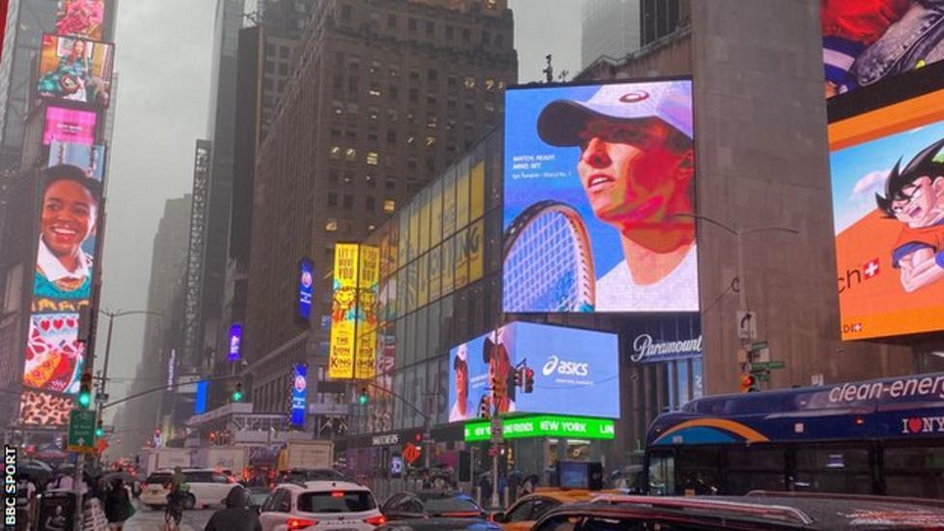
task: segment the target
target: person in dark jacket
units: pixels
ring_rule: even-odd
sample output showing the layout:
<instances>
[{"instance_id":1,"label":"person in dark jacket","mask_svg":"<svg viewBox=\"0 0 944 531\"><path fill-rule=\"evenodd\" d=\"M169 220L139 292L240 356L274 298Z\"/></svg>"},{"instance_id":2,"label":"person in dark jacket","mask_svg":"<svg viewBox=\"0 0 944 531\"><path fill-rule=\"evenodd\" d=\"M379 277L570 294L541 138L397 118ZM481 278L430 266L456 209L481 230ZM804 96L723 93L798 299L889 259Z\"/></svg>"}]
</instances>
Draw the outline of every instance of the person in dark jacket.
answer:
<instances>
[{"instance_id":1,"label":"person in dark jacket","mask_svg":"<svg viewBox=\"0 0 944 531\"><path fill-rule=\"evenodd\" d=\"M112 530L121 531L125 522L132 516L131 511L131 503L129 493L122 479L118 478L113 481L110 489L105 496L105 513L108 523L108 527Z\"/></svg>"},{"instance_id":2,"label":"person in dark jacket","mask_svg":"<svg viewBox=\"0 0 944 531\"><path fill-rule=\"evenodd\" d=\"M226 508L216 511L205 526L204 531L263 531L257 512L248 508L249 494L247 490L240 485L236 485L229 492L225 501Z\"/></svg>"}]
</instances>

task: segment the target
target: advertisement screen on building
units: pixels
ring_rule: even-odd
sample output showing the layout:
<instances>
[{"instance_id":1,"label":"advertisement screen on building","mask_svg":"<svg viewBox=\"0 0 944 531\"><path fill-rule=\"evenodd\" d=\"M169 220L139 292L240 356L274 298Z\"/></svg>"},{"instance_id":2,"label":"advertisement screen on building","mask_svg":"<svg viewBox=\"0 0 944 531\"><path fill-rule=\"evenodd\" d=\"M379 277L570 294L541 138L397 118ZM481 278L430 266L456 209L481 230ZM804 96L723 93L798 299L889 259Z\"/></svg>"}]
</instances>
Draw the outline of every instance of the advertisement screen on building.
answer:
<instances>
[{"instance_id":1,"label":"advertisement screen on building","mask_svg":"<svg viewBox=\"0 0 944 531\"><path fill-rule=\"evenodd\" d=\"M50 144L48 166L51 167L60 164L69 164L77 166L83 169L89 177L99 181L103 181L105 161L105 146L99 145L89 145L53 140Z\"/></svg>"},{"instance_id":2,"label":"advertisement screen on building","mask_svg":"<svg viewBox=\"0 0 944 531\"><path fill-rule=\"evenodd\" d=\"M608 333L519 322L514 322L501 327L496 331L461 344L450 350L448 420L453 422L486 417L497 410L499 414L516 413L542 413L611 418L620 417L620 403L617 335Z\"/></svg>"},{"instance_id":3,"label":"advertisement screen on building","mask_svg":"<svg viewBox=\"0 0 944 531\"><path fill-rule=\"evenodd\" d=\"M231 362L240 360L241 354L241 350L243 331L243 325L240 323L233 323L230 327L228 338L228 346L229 344L227 360Z\"/></svg>"},{"instance_id":4,"label":"advertisement screen on building","mask_svg":"<svg viewBox=\"0 0 944 531\"><path fill-rule=\"evenodd\" d=\"M829 132L833 211L842 340L861 339L944 330L944 165L944 82L940 81L942 68L929 67L900 78L914 81L922 90L891 104L885 103L886 94L880 99L872 99L868 87L848 96L877 104L870 110L838 119L832 105ZM937 88L927 91L925 73Z\"/></svg>"},{"instance_id":5,"label":"advertisement screen on building","mask_svg":"<svg viewBox=\"0 0 944 531\"><path fill-rule=\"evenodd\" d=\"M328 377L336 379L350 379L354 377L354 366L357 314L357 289L359 261L358 256L359 244L337 243L335 250L329 357Z\"/></svg>"},{"instance_id":6,"label":"advertisement screen on building","mask_svg":"<svg viewBox=\"0 0 944 531\"><path fill-rule=\"evenodd\" d=\"M37 93L40 98L91 104L104 109L109 106L114 56L114 48L111 44L72 37L46 34L42 38L37 85Z\"/></svg>"},{"instance_id":7,"label":"advertisement screen on building","mask_svg":"<svg viewBox=\"0 0 944 531\"><path fill-rule=\"evenodd\" d=\"M103 36L103 29L105 14L105 0L59 0L56 27L56 33L60 35L79 36L94 40L101 40Z\"/></svg>"},{"instance_id":8,"label":"advertisement screen on building","mask_svg":"<svg viewBox=\"0 0 944 531\"><path fill-rule=\"evenodd\" d=\"M290 419L292 425L299 426L303 426L305 422L306 405L307 395L307 364L301 363L294 364L293 372L291 396L291 410Z\"/></svg>"},{"instance_id":9,"label":"advertisement screen on building","mask_svg":"<svg viewBox=\"0 0 944 531\"><path fill-rule=\"evenodd\" d=\"M609 84L511 88L505 92L503 311L515 313L536 312L678 312L698 310L698 284L695 230L693 130L691 81L686 79Z\"/></svg>"},{"instance_id":10,"label":"advertisement screen on building","mask_svg":"<svg viewBox=\"0 0 944 531\"><path fill-rule=\"evenodd\" d=\"M823 56L825 72L825 93L827 98L873 84L884 79L928 65L944 57L944 32L941 25L941 6L938 0L887 0L875 1L853 0L823 0L821 4L821 18L823 41Z\"/></svg>"},{"instance_id":11,"label":"advertisement screen on building","mask_svg":"<svg viewBox=\"0 0 944 531\"><path fill-rule=\"evenodd\" d=\"M297 308L297 316L303 321L307 323L310 319L313 290L313 276L314 266L312 261L307 258L302 258L299 262L298 296L296 310Z\"/></svg>"},{"instance_id":12,"label":"advertisement screen on building","mask_svg":"<svg viewBox=\"0 0 944 531\"><path fill-rule=\"evenodd\" d=\"M197 381L194 406L194 415L198 415L206 412L209 394L209 381L205 380Z\"/></svg>"},{"instance_id":13,"label":"advertisement screen on building","mask_svg":"<svg viewBox=\"0 0 944 531\"><path fill-rule=\"evenodd\" d=\"M97 114L91 111L83 111L60 107L50 106L46 109L43 145L51 145L54 141L90 146L95 144L95 133Z\"/></svg>"},{"instance_id":14,"label":"advertisement screen on building","mask_svg":"<svg viewBox=\"0 0 944 531\"><path fill-rule=\"evenodd\" d=\"M25 424L48 424L55 415L49 411L56 403L68 404L68 399L54 400L54 394L70 395L77 392L85 360L84 344L79 341L80 309L89 305L92 287L96 232L103 183L96 175L95 157L80 149L62 149L62 157L51 157L52 165L41 172L41 194L37 253L22 385L36 393L25 393L21 405L20 420Z\"/></svg>"}]
</instances>

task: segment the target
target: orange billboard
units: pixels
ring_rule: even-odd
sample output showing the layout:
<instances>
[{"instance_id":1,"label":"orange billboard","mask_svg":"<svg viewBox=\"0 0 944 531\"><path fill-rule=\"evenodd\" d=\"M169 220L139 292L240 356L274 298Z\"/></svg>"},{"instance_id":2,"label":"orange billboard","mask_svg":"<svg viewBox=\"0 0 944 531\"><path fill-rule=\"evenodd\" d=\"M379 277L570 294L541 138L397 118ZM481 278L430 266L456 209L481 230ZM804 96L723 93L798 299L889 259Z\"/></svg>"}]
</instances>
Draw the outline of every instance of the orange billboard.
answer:
<instances>
[{"instance_id":1,"label":"orange billboard","mask_svg":"<svg viewBox=\"0 0 944 531\"><path fill-rule=\"evenodd\" d=\"M938 89L889 104L831 123L829 130L831 176L842 340L884 337L944 330L944 90Z\"/></svg>"}]
</instances>

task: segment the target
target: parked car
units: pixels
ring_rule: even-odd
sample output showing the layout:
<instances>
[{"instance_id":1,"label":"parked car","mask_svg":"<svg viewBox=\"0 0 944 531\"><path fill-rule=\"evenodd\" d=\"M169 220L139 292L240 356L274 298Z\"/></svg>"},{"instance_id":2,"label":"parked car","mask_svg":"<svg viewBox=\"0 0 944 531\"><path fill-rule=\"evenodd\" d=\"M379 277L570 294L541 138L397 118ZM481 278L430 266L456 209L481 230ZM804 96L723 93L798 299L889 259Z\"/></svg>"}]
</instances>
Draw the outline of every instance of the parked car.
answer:
<instances>
[{"instance_id":1,"label":"parked car","mask_svg":"<svg viewBox=\"0 0 944 531\"><path fill-rule=\"evenodd\" d=\"M944 503L937 501L869 496L821 494L812 496L805 493L765 493L761 495L733 496L657 497L617 495L602 495L592 502L564 505L548 512L531 529L535 531L642 529L703 530L776 530L799 529L826 530L861 529L940 529L944 522Z\"/></svg>"},{"instance_id":2,"label":"parked car","mask_svg":"<svg viewBox=\"0 0 944 531\"><path fill-rule=\"evenodd\" d=\"M486 518L486 511L475 502L473 498L461 492L455 491L420 491L418 492L403 492L392 495L381 508L381 512L391 521L427 517L467 518Z\"/></svg>"},{"instance_id":3,"label":"parked car","mask_svg":"<svg viewBox=\"0 0 944 531\"><path fill-rule=\"evenodd\" d=\"M392 522L377 528L377 531L500 531L501 527L494 523L484 519L478 518L421 518L417 519L409 519Z\"/></svg>"},{"instance_id":4,"label":"parked car","mask_svg":"<svg viewBox=\"0 0 944 531\"><path fill-rule=\"evenodd\" d=\"M225 470L187 468L182 470L185 480L189 487L188 495L184 500L184 509L222 505L229 491L235 484L235 478ZM173 478L173 470L159 470L149 475L140 497L141 502L154 510L165 506L167 502L166 498L169 493Z\"/></svg>"},{"instance_id":5,"label":"parked car","mask_svg":"<svg viewBox=\"0 0 944 531\"><path fill-rule=\"evenodd\" d=\"M549 511L562 505L570 503L587 502L605 492L615 492L613 491L594 491L583 489L540 488L536 493L521 497L505 511L493 513L490 517L491 520L501 525L502 529L509 531L525 531L530 530L534 523Z\"/></svg>"},{"instance_id":6,"label":"parked car","mask_svg":"<svg viewBox=\"0 0 944 531\"><path fill-rule=\"evenodd\" d=\"M367 531L385 523L386 519L379 510L371 490L357 483L346 481L309 481L302 483L284 483L276 486L272 493L261 508L260 518L264 531L313 531L323 529L344 529L354 531Z\"/></svg>"}]
</instances>

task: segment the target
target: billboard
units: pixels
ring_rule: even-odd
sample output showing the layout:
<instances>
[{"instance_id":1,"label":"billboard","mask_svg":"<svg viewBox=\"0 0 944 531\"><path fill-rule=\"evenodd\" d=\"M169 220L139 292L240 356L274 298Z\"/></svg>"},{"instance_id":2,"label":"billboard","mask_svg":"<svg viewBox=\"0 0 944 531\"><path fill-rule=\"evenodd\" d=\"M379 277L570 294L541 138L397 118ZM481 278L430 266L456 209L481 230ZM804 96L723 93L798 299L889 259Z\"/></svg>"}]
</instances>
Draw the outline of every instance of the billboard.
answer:
<instances>
[{"instance_id":1,"label":"billboard","mask_svg":"<svg viewBox=\"0 0 944 531\"><path fill-rule=\"evenodd\" d=\"M101 40L103 35L103 29L105 13L105 0L59 0L56 27L56 32L61 35L78 36L94 40Z\"/></svg>"},{"instance_id":2,"label":"billboard","mask_svg":"<svg viewBox=\"0 0 944 531\"><path fill-rule=\"evenodd\" d=\"M608 419L569 417L542 415L543 416L507 418L502 420L502 438L507 439L542 437L563 437L568 438L610 440L615 439L615 424L613 420ZM469 442L476 442L489 441L491 437L491 424L489 420L485 422L469 422L464 427L464 441Z\"/></svg>"},{"instance_id":3,"label":"billboard","mask_svg":"<svg viewBox=\"0 0 944 531\"><path fill-rule=\"evenodd\" d=\"M243 325L240 323L232 323L228 335L228 351L227 360L231 362L240 360L241 355L241 349L243 330Z\"/></svg>"},{"instance_id":4,"label":"billboard","mask_svg":"<svg viewBox=\"0 0 944 531\"><path fill-rule=\"evenodd\" d=\"M90 104L103 108L109 106L114 56L114 48L111 44L72 37L45 34L42 38L37 85L37 95L45 99L76 102Z\"/></svg>"},{"instance_id":5,"label":"billboard","mask_svg":"<svg viewBox=\"0 0 944 531\"><path fill-rule=\"evenodd\" d=\"M379 284L380 250L377 246L361 245L359 255L359 265L357 295L357 316L356 331L357 337L355 365L355 379L369 379L375 377L376 369L377 332L379 304Z\"/></svg>"},{"instance_id":6,"label":"billboard","mask_svg":"<svg viewBox=\"0 0 944 531\"><path fill-rule=\"evenodd\" d=\"M935 80L937 88L921 90L891 103L866 98L873 88L863 89L849 96L876 102L873 109L838 119L831 104L832 120L829 127L831 179L842 340L861 339L944 330L944 211L944 83ZM908 79L941 75L929 68L909 75Z\"/></svg>"},{"instance_id":7,"label":"billboard","mask_svg":"<svg viewBox=\"0 0 944 531\"><path fill-rule=\"evenodd\" d=\"M198 415L206 412L209 394L209 381L205 380L201 380L196 383L196 390L193 415Z\"/></svg>"},{"instance_id":8,"label":"billboard","mask_svg":"<svg viewBox=\"0 0 944 531\"><path fill-rule=\"evenodd\" d=\"M292 425L299 426L303 426L305 421L307 393L307 364L303 363L296 363L293 368L291 399L291 406L290 421Z\"/></svg>"},{"instance_id":9,"label":"billboard","mask_svg":"<svg viewBox=\"0 0 944 531\"><path fill-rule=\"evenodd\" d=\"M944 53L944 31L941 27L940 4L935 0L895 0L873 1L849 0L823 0L821 4L821 16L825 78L825 94L827 98L873 84L883 79L916 69L940 60Z\"/></svg>"},{"instance_id":10,"label":"billboard","mask_svg":"<svg viewBox=\"0 0 944 531\"><path fill-rule=\"evenodd\" d=\"M302 258L299 262L298 296L296 308L296 313L299 318L307 323L310 319L313 290L313 272L314 268L313 263L309 258Z\"/></svg>"},{"instance_id":11,"label":"billboard","mask_svg":"<svg viewBox=\"0 0 944 531\"><path fill-rule=\"evenodd\" d=\"M328 378L354 378L354 364L356 336L357 308L358 256L359 244L337 243L335 249L332 306L329 355Z\"/></svg>"},{"instance_id":12,"label":"billboard","mask_svg":"<svg viewBox=\"0 0 944 531\"><path fill-rule=\"evenodd\" d=\"M448 420L452 422L488 417L497 409L499 414L527 412L611 418L619 418L620 412L618 353L618 339L615 334L521 322L514 322L450 349L449 373Z\"/></svg>"},{"instance_id":13,"label":"billboard","mask_svg":"<svg viewBox=\"0 0 944 531\"><path fill-rule=\"evenodd\" d=\"M90 146L95 144L95 131L97 119L97 114L92 111L84 111L52 106L48 106L46 110L43 138L43 145L50 145L55 142L67 143Z\"/></svg>"},{"instance_id":14,"label":"billboard","mask_svg":"<svg viewBox=\"0 0 944 531\"><path fill-rule=\"evenodd\" d=\"M691 80L675 80L512 88L505 92L503 303L503 312L673 312L698 310L698 284L694 213L694 169Z\"/></svg>"},{"instance_id":15,"label":"billboard","mask_svg":"<svg viewBox=\"0 0 944 531\"><path fill-rule=\"evenodd\" d=\"M83 169L88 177L99 181L103 181L105 160L105 147L101 145L89 145L65 142L53 140L50 145L48 168L59 164L69 164L77 166Z\"/></svg>"}]
</instances>

